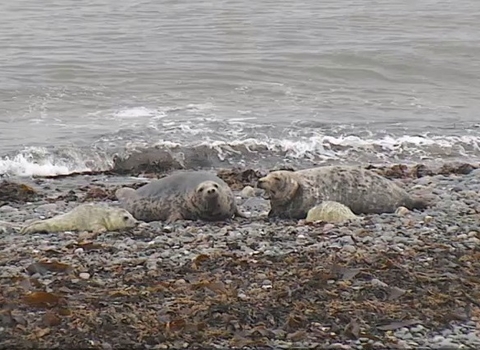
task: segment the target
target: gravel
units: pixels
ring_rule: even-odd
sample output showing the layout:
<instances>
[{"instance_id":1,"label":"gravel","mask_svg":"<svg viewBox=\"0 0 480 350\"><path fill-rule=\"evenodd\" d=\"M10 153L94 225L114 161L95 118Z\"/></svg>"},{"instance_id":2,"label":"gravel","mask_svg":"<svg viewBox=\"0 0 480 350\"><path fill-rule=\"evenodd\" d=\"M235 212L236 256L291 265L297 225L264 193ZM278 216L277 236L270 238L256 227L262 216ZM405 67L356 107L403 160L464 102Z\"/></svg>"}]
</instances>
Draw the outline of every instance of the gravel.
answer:
<instances>
[{"instance_id":1,"label":"gravel","mask_svg":"<svg viewBox=\"0 0 480 350\"><path fill-rule=\"evenodd\" d=\"M168 263L178 266L189 263L201 255L211 256L227 251L232 254L245 257L280 256L296 253L328 252L344 256L399 253L410 254L416 252L416 265L429 267L435 264L436 254L445 250L452 253L478 251L480 247L480 203L477 198L480 191L480 172L476 170L467 175L443 175L427 176L407 182L407 187L411 193L432 193L436 195L435 206L421 212L402 211L396 214L368 215L361 221L342 224L306 224L294 221L269 221L264 217L269 208L268 202L261 198L254 188L247 188L236 194L241 208L253 217L222 223L178 222L167 225L160 222L144 224L133 230L122 232L108 232L97 237L93 243L104 245L100 251L78 245L78 233L70 232L22 236L16 231L24 222L56 215L68 211L80 203L73 201L58 200L52 203L46 200L22 204L9 203L0 207L0 252L2 267L0 274L2 285L26 275L26 268L43 258L57 259L76 268L77 274L70 281L75 284L90 283L106 285L111 282L104 279L104 272L117 266L146 267L146 274L154 275ZM324 347L330 349L383 349L393 346L405 349L469 349L480 348L480 319L468 314L460 320L452 320L437 328L418 323L383 332L383 336L376 339L360 336L356 339L325 338ZM55 272L39 271L28 277L44 286L46 291L54 290ZM257 287L266 290L275 288L276 281L265 273L249 281L251 288ZM278 348L297 346L308 348L316 346L306 338L302 340L275 340L272 344ZM62 193L77 189L78 183L73 179L62 179ZM48 193L47 199L59 193L47 190L47 186L54 188L55 179L34 187ZM9 328L0 316L0 339L5 338ZM238 290L238 300L247 300L251 297L247 290ZM173 344L173 348L187 346L186 342ZM310 324L309 329L320 328L324 325ZM226 344L219 342L210 345L222 348ZM480 300L474 300L473 305L477 311ZM372 281L385 289L380 280ZM0 340L0 348L5 344Z\"/></svg>"}]
</instances>

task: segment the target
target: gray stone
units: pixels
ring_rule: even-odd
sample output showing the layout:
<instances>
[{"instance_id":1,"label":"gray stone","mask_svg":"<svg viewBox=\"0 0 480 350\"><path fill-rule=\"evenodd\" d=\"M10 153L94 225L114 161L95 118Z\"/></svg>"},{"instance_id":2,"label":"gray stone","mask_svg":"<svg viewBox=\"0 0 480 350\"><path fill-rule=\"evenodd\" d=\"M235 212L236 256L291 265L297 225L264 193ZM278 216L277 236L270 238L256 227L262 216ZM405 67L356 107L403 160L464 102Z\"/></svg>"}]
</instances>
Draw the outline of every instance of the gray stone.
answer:
<instances>
[{"instance_id":1,"label":"gray stone","mask_svg":"<svg viewBox=\"0 0 480 350\"><path fill-rule=\"evenodd\" d=\"M342 251L343 251L350 253L354 253L357 249L356 250L355 246L347 244L342 247Z\"/></svg>"},{"instance_id":2,"label":"gray stone","mask_svg":"<svg viewBox=\"0 0 480 350\"><path fill-rule=\"evenodd\" d=\"M425 331L425 327L424 327L421 325L417 325L417 326L410 328L410 331L414 333L418 333L423 332Z\"/></svg>"},{"instance_id":3,"label":"gray stone","mask_svg":"<svg viewBox=\"0 0 480 350\"><path fill-rule=\"evenodd\" d=\"M240 193L241 197L247 198L254 197L255 195L255 189L253 187L249 186L245 186Z\"/></svg>"},{"instance_id":4,"label":"gray stone","mask_svg":"<svg viewBox=\"0 0 480 350\"><path fill-rule=\"evenodd\" d=\"M47 203L49 204L44 204L37 207L35 209L36 212L43 212L41 213L50 212L54 212L58 211L58 207L57 204L53 203Z\"/></svg>"},{"instance_id":5,"label":"gray stone","mask_svg":"<svg viewBox=\"0 0 480 350\"><path fill-rule=\"evenodd\" d=\"M85 272L83 272L79 274L79 277L82 279L86 280L90 278L90 274Z\"/></svg>"},{"instance_id":6,"label":"gray stone","mask_svg":"<svg viewBox=\"0 0 480 350\"><path fill-rule=\"evenodd\" d=\"M467 239L467 242L472 243L476 245L480 245L480 239L475 237L471 237Z\"/></svg>"},{"instance_id":7,"label":"gray stone","mask_svg":"<svg viewBox=\"0 0 480 350\"><path fill-rule=\"evenodd\" d=\"M436 335L430 340L435 343L443 342L446 339L441 335Z\"/></svg>"},{"instance_id":8,"label":"gray stone","mask_svg":"<svg viewBox=\"0 0 480 350\"><path fill-rule=\"evenodd\" d=\"M355 243L354 241L350 235L341 237L338 239L339 241L340 242L347 245L355 245Z\"/></svg>"},{"instance_id":9,"label":"gray stone","mask_svg":"<svg viewBox=\"0 0 480 350\"><path fill-rule=\"evenodd\" d=\"M3 213L8 213L17 212L20 210L9 205L4 205L0 207L0 212Z\"/></svg>"}]
</instances>

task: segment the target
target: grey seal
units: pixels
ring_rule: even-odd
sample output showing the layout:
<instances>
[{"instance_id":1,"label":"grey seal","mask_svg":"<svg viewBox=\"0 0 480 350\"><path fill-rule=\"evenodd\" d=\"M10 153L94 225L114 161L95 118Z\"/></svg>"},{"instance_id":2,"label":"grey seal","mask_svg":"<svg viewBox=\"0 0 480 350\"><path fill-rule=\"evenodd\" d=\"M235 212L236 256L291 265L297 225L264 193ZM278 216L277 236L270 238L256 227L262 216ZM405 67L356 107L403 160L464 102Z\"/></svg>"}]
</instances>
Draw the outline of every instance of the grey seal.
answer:
<instances>
[{"instance_id":1,"label":"grey seal","mask_svg":"<svg viewBox=\"0 0 480 350\"><path fill-rule=\"evenodd\" d=\"M173 174L158 180L154 180L136 190L124 187L117 190L116 195L122 207L129 211L135 218L146 222L157 221L173 222L179 220L191 220L220 221L236 217L247 217L239 211L232 190L225 182L215 175L204 171L192 171Z\"/></svg>"},{"instance_id":2,"label":"grey seal","mask_svg":"<svg viewBox=\"0 0 480 350\"><path fill-rule=\"evenodd\" d=\"M332 201L324 201L319 204L308 211L305 221L307 222L324 221L330 223L340 223L348 220L352 220L358 218L348 207L338 202Z\"/></svg>"},{"instance_id":3,"label":"grey seal","mask_svg":"<svg viewBox=\"0 0 480 350\"><path fill-rule=\"evenodd\" d=\"M305 219L309 210L324 201L335 201L347 206L356 214L369 214L392 213L400 206L404 206L410 209L423 209L428 205L424 200L414 198L392 181L373 172L356 166L349 166L340 165L336 166L326 166L294 171L274 171L258 180L257 187L264 189L266 197L270 200L271 209L268 215L272 217L295 219Z\"/></svg>"},{"instance_id":4,"label":"grey seal","mask_svg":"<svg viewBox=\"0 0 480 350\"><path fill-rule=\"evenodd\" d=\"M90 231L96 233L100 233L108 231L114 231L136 227L138 222L128 211L122 208L110 207L105 205L88 203L78 206L66 213L58 215L48 219L42 220L37 220L25 226L21 229L20 234L29 234L37 232L52 232L75 231Z\"/></svg>"}]
</instances>

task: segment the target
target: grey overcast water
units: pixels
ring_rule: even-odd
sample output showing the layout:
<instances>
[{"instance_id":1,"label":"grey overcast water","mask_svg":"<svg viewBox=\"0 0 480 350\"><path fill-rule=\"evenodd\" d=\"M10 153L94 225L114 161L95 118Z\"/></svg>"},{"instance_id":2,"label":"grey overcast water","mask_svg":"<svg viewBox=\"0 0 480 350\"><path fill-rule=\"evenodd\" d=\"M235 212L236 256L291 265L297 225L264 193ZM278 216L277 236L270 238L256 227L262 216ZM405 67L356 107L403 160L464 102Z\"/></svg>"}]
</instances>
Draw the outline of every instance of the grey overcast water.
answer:
<instances>
[{"instance_id":1,"label":"grey overcast water","mask_svg":"<svg viewBox=\"0 0 480 350\"><path fill-rule=\"evenodd\" d=\"M202 144L213 148L226 159L239 153L245 165L263 160L320 163L329 161L392 162L479 160L480 154L480 0L408 0L244 1L214 0L210 1L96 0L89 1L55 0L50 1L19 0L0 2L0 174L26 175L66 173L77 170L109 168L114 154L147 145L188 149Z\"/></svg>"}]
</instances>

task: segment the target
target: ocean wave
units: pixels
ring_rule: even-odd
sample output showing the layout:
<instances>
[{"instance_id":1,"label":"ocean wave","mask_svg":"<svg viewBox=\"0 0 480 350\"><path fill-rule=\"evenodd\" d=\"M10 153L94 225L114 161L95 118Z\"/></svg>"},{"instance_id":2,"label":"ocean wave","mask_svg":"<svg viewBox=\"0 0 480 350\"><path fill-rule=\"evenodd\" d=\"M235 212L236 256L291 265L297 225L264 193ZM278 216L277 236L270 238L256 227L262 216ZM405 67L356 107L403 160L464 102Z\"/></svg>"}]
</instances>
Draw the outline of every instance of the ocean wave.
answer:
<instances>
[{"instance_id":1,"label":"ocean wave","mask_svg":"<svg viewBox=\"0 0 480 350\"><path fill-rule=\"evenodd\" d=\"M7 176L21 176L19 177L38 176L65 175L76 172L86 172L94 170L105 170L112 166L112 159L103 152L92 149L74 149L76 148L49 149L42 147L28 147L12 155L7 155L0 158L0 175Z\"/></svg>"},{"instance_id":2,"label":"ocean wave","mask_svg":"<svg viewBox=\"0 0 480 350\"><path fill-rule=\"evenodd\" d=\"M341 135L335 136L327 135L299 136L287 138L271 138L265 136L261 138L248 137L231 141L217 140L212 138L186 142L176 142L161 139L155 142L124 140L118 147L105 149L97 145L91 148L51 148L31 147L0 158L0 175L15 176L40 176L63 175L79 172L111 170L115 165L115 159L128 160L132 155L137 157L137 163L146 159L145 150L149 150L150 156L156 152L166 151L182 168L249 167L271 168L280 165L288 165L299 167L305 167L331 163L363 163L378 164L393 163L438 162L460 160L477 161L480 157L480 137L472 135L454 136L426 135L405 135L396 137L391 135L361 137L353 135Z\"/></svg>"}]
</instances>

